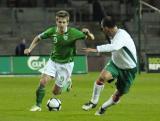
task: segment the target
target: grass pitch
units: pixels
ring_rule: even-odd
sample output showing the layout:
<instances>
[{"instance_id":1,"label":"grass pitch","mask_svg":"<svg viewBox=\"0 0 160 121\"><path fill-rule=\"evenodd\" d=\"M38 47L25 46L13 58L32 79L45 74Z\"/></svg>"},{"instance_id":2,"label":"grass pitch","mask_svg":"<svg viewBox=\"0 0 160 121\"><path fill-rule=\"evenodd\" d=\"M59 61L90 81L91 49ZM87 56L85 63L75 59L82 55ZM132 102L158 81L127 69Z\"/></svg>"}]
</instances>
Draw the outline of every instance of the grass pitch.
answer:
<instances>
[{"instance_id":1,"label":"grass pitch","mask_svg":"<svg viewBox=\"0 0 160 121\"><path fill-rule=\"evenodd\" d=\"M94 114L101 104L108 99L114 90L114 84L110 85L106 85L101 95L100 100L98 106L94 109L90 111L83 111L81 108L82 105L90 99L92 93L93 83L97 78L99 73L88 73L90 74L76 75L72 75L73 85L73 89L68 94L67 92L57 97L62 101L62 107L61 111L55 112L49 112L46 107L46 103L48 99L52 97L51 88L52 90L53 81L49 82L46 88L46 95L43 101L42 108L42 112L30 112L29 110L32 105L35 104L35 91L37 87L39 82L40 76L34 77L0 77L0 121L160 121L160 74L147 74L143 73L140 75L138 75L129 93L122 98L120 104L113 106L106 111L105 115L99 116L95 116Z\"/></svg>"}]
</instances>

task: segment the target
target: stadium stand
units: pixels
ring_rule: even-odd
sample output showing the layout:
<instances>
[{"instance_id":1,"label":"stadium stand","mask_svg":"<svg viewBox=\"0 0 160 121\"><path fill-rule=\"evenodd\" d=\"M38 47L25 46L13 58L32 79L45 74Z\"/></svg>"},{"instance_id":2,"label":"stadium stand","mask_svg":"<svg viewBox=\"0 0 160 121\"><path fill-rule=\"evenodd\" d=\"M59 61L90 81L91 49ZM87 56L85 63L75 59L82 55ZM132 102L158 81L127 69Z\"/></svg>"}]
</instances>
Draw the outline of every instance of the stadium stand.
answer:
<instances>
[{"instance_id":1,"label":"stadium stand","mask_svg":"<svg viewBox=\"0 0 160 121\"><path fill-rule=\"evenodd\" d=\"M92 1L82 0L71 0L63 6L64 5L58 5L55 7L49 6L49 3L45 3L44 0L37 0L37 2L30 3L31 5L27 4L25 7L25 2L22 8L20 5L16 7L17 4L13 4L15 0L7 0L11 2L9 4L4 0L0 0L0 51L1 51L0 55L14 55L14 51L10 48L16 48L15 47L21 36L27 39L27 44L29 44L32 40L35 35L45 30L49 26L53 25L55 21L54 16L56 11L64 8L70 12L71 16L71 26L75 26L79 28L86 27L92 30L96 37L96 40L93 42L86 42L85 44L90 47L94 47L99 44L106 43L105 38L103 34L100 30L98 21L93 21L93 14ZM133 12L134 7L131 3L126 0L100 0L101 4L106 15L111 15L115 17L118 21L120 26L126 28L135 40L136 45L138 45L137 30L135 26L134 16L134 10ZM145 50L146 53L160 53L160 49L156 43L159 43L160 33L160 14L144 6L142 17L142 25L143 29L142 34L142 50ZM36 48L33 53L37 55L38 54L48 54L49 49L50 45L49 40L47 43L43 43L44 48L46 48L46 51L43 51L40 46ZM5 49L9 42L11 47L7 50ZM160 2L157 2L158 5Z\"/></svg>"}]
</instances>

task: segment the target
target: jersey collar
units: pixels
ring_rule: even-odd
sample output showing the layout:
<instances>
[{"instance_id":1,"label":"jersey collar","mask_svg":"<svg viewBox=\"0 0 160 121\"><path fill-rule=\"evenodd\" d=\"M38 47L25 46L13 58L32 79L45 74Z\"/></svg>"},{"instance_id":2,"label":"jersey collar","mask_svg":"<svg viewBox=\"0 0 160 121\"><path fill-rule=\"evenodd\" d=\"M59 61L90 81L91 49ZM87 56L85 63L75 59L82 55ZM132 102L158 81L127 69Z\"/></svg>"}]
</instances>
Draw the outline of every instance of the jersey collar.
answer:
<instances>
[{"instance_id":1,"label":"jersey collar","mask_svg":"<svg viewBox=\"0 0 160 121\"><path fill-rule=\"evenodd\" d=\"M66 27L64 33L64 34L67 33L68 29L68 27ZM58 27L56 27L56 33L58 33Z\"/></svg>"}]
</instances>

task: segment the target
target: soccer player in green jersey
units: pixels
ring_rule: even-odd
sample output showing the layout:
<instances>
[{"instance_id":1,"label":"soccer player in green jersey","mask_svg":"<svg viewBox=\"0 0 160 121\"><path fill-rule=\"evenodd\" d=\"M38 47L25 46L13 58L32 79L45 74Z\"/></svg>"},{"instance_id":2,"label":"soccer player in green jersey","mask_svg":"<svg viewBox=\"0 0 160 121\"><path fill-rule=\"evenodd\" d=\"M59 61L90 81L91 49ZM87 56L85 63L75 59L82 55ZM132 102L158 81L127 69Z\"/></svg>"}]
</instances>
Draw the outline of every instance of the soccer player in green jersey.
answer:
<instances>
[{"instance_id":1,"label":"soccer player in green jersey","mask_svg":"<svg viewBox=\"0 0 160 121\"><path fill-rule=\"evenodd\" d=\"M111 43L102 45L96 47L96 49L92 48L84 48L85 53L86 52L111 52L112 56L111 55L111 60L109 61L101 72L99 77L96 81L94 85L92 96L90 101L82 106L82 110L83 109L87 111L93 108L95 108L99 100L100 93L104 86L105 81L106 82L110 82L114 79L117 79L116 84L116 89L112 96L105 102L95 114L95 115L99 115L104 114L107 109L111 106L117 104L122 96L127 93L135 78L137 70L137 61L136 48L134 43L130 35L124 30L117 27L115 21L112 17L107 16L102 20L101 25L103 31L105 35L107 35L110 39Z\"/></svg>"},{"instance_id":2,"label":"soccer player in green jersey","mask_svg":"<svg viewBox=\"0 0 160 121\"><path fill-rule=\"evenodd\" d=\"M54 78L55 80L55 84L53 87L53 94L56 95L61 94L61 92L65 91L70 89L71 85L71 76L74 64L73 59L75 52L75 44L77 40L79 40L88 39L93 40L94 38L93 34L86 28L82 29L82 31L79 30L75 28L69 27L68 28L69 22L69 14L67 11L61 10L56 13L56 26L53 26L48 29L34 38L29 48L24 51L25 54L29 54L34 48L38 43L41 40L46 39L48 38L52 40L53 45L50 58L44 68L40 70L42 74L40 81L39 87L37 88L36 95L36 105L31 108L30 111L41 111L41 107L42 99L44 98L45 94L45 87L48 81Z\"/></svg>"}]
</instances>

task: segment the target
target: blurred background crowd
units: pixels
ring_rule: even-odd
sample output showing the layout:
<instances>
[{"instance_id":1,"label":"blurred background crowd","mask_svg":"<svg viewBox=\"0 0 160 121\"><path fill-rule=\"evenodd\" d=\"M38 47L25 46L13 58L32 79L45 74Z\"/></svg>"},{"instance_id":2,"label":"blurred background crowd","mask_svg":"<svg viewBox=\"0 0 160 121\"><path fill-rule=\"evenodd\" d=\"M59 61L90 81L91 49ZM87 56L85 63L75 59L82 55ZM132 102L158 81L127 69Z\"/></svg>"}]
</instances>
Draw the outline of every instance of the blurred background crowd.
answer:
<instances>
[{"instance_id":1,"label":"blurred background crowd","mask_svg":"<svg viewBox=\"0 0 160 121\"><path fill-rule=\"evenodd\" d=\"M50 26L55 25L55 12L62 9L69 11L71 17L70 26L76 27L80 29L86 27L90 29L95 35L95 40L91 42L92 41L82 42L82 41L77 43L77 48L81 48L85 46L90 47L96 47L96 46L104 43L108 43L107 39L103 34L99 25L102 18L106 15L110 15L114 17L118 23L119 27L126 29L130 33L133 38L136 45L140 50L139 50L141 57L142 69L144 64L145 58L146 53L153 53L157 54L160 53L160 49L159 45L160 39L160 13L149 7L141 4L141 23L139 23L141 28L140 36L142 37L140 42L138 36L139 30L137 24L138 15L137 13L139 0L0 0L0 55L22 55L18 53L16 49L19 44L24 44L23 46L24 48L30 44L33 38L36 35L40 33ZM48 55L50 51L51 43L48 39L47 42L41 42L44 44L39 44L35 49L31 55ZM157 8L160 9L160 0L143 0L148 4ZM82 51L78 51L77 50L78 54L84 54L80 52ZM99 56L98 54L93 56Z\"/></svg>"}]
</instances>

